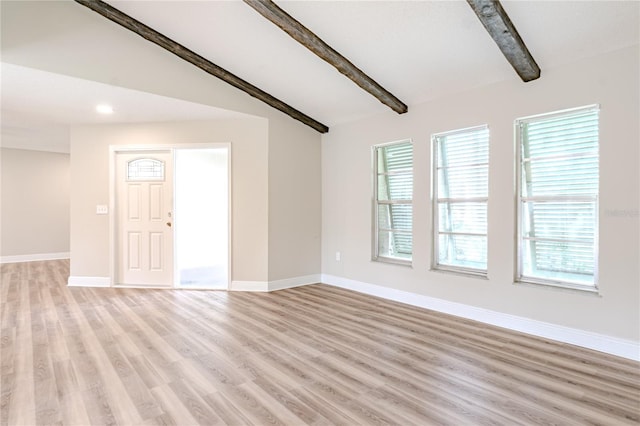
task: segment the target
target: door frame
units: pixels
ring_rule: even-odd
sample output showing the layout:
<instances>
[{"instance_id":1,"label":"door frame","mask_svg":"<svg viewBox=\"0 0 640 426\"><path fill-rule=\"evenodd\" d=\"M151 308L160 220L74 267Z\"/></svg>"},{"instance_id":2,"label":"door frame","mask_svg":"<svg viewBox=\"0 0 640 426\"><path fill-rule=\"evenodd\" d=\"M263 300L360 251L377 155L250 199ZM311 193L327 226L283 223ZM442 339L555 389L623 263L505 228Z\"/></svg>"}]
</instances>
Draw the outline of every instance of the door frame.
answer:
<instances>
[{"instance_id":1,"label":"door frame","mask_svg":"<svg viewBox=\"0 0 640 426\"><path fill-rule=\"evenodd\" d=\"M231 143L175 143L171 144L139 145L109 145L109 262L110 286L122 288L145 288L182 289L178 284L176 271L177 263L177 254L175 237L176 227L172 227L173 237L173 282L166 286L144 286L121 284L116 282L119 257L117 241L118 223L116 206L117 194L117 184L116 161L118 153L125 153L159 151L170 151L175 165L174 151L184 149L204 149L227 148L228 209L227 238L228 242L227 271L227 281L226 291L230 290L232 279L232 224L233 220L232 209L232 154ZM173 178L173 218L175 224L175 181L176 173L174 169ZM190 287L189 290L199 289Z\"/></svg>"}]
</instances>

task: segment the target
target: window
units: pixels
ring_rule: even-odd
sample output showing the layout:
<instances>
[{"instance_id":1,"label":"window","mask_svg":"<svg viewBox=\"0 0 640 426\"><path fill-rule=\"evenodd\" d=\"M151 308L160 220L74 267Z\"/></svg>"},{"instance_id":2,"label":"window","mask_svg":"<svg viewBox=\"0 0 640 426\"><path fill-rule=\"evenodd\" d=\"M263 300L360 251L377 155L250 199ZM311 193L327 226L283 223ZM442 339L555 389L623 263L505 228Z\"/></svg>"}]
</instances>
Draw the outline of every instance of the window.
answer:
<instances>
[{"instance_id":1,"label":"window","mask_svg":"<svg viewBox=\"0 0 640 426\"><path fill-rule=\"evenodd\" d=\"M480 275L486 275L487 265L487 220L489 141L489 131L487 126L477 127L432 135L433 153L433 208L434 234L433 241L434 251L433 268Z\"/></svg>"},{"instance_id":2,"label":"window","mask_svg":"<svg viewBox=\"0 0 640 426\"><path fill-rule=\"evenodd\" d=\"M518 195L518 254L517 261L518 281L561 286L596 291L597 261L599 169L599 122L599 111L597 105L577 109L515 120L518 157L517 191Z\"/></svg>"},{"instance_id":3,"label":"window","mask_svg":"<svg viewBox=\"0 0 640 426\"><path fill-rule=\"evenodd\" d=\"M129 161L127 167L127 181L164 181L164 163L159 160L147 158L143 158Z\"/></svg>"},{"instance_id":4,"label":"window","mask_svg":"<svg viewBox=\"0 0 640 426\"><path fill-rule=\"evenodd\" d=\"M412 254L412 216L413 174L413 147L411 141L403 141L384 145L374 146L373 151L374 179L373 210L373 259L405 264L411 264Z\"/></svg>"}]
</instances>

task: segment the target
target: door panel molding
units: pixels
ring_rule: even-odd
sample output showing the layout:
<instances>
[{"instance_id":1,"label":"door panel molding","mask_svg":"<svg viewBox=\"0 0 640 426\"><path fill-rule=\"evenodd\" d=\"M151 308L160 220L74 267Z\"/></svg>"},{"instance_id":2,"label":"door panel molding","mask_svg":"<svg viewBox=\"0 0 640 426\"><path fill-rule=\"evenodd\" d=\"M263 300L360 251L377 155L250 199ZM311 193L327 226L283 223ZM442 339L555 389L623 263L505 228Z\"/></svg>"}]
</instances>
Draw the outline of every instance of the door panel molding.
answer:
<instances>
[{"instance_id":1,"label":"door panel molding","mask_svg":"<svg viewBox=\"0 0 640 426\"><path fill-rule=\"evenodd\" d=\"M115 157L115 171L113 183L115 190L115 203L112 209L115 220L115 251L113 259L115 266L115 285L148 285L172 287L174 270L173 261L173 230L170 226L173 209L174 182L173 175L173 150L159 150L157 151L144 151L116 152ZM162 168L155 168L154 164L162 164ZM131 166L136 166L132 175Z\"/></svg>"}]
</instances>

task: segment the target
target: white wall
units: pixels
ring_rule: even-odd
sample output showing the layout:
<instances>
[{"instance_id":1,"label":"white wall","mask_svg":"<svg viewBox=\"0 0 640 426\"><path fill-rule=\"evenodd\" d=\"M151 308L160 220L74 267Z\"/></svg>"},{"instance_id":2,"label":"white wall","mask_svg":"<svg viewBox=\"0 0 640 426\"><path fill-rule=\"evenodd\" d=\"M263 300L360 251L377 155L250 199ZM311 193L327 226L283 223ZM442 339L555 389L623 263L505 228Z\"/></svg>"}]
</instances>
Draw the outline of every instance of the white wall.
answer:
<instances>
[{"instance_id":1,"label":"white wall","mask_svg":"<svg viewBox=\"0 0 640 426\"><path fill-rule=\"evenodd\" d=\"M318 137L308 137L309 130L303 127L289 128L270 126L269 161L269 281L319 274L321 253L321 144ZM319 278L309 277L310 282L317 282Z\"/></svg>"},{"instance_id":2,"label":"white wall","mask_svg":"<svg viewBox=\"0 0 640 426\"><path fill-rule=\"evenodd\" d=\"M5 261L33 260L68 256L69 248L69 209L70 197L69 154L2 148L0 152L0 172L1 176L0 201L1 232L0 241L0 257Z\"/></svg>"},{"instance_id":3,"label":"white wall","mask_svg":"<svg viewBox=\"0 0 640 426\"><path fill-rule=\"evenodd\" d=\"M0 128L0 146L3 148L10 148L26 150L64 153L69 154L69 125L54 123L42 119L36 118L29 114L23 112L19 113L2 108L0 116L1 125Z\"/></svg>"},{"instance_id":4,"label":"white wall","mask_svg":"<svg viewBox=\"0 0 640 426\"><path fill-rule=\"evenodd\" d=\"M390 113L335 127L322 140L322 270L325 275L384 287L604 335L640 342L639 206L640 202L639 147L639 84L638 45L557 69L543 69L540 80L524 84L514 75L512 80L411 107L409 113L400 116ZM601 105L601 155L599 296L539 286L514 285L514 230L515 224L513 123L515 118L597 103ZM488 280L429 271L431 257L430 166L430 135L439 132L485 124L490 127L489 237ZM414 259L412 268L371 261L371 145L407 138L414 140ZM342 261L335 261L336 250L342 253Z\"/></svg>"}]
</instances>

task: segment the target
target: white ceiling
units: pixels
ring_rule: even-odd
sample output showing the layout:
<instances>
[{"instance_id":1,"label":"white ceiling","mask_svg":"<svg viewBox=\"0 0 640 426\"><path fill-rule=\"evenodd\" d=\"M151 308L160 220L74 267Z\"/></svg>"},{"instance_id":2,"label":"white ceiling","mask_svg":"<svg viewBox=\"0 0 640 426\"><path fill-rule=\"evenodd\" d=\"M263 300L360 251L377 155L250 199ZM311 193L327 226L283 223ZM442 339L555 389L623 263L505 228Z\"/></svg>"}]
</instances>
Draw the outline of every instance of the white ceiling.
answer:
<instances>
[{"instance_id":1,"label":"white ceiling","mask_svg":"<svg viewBox=\"0 0 640 426\"><path fill-rule=\"evenodd\" d=\"M236 118L246 116L239 113L171 98L48 72L11 64L1 63L2 82L1 103L2 108L1 123L2 147L43 150L58 152L69 152L69 129L70 125L198 120ZM114 114L106 115L97 113L96 106L102 104L111 105L114 109Z\"/></svg>"},{"instance_id":2,"label":"white ceiling","mask_svg":"<svg viewBox=\"0 0 640 426\"><path fill-rule=\"evenodd\" d=\"M198 104L133 90L10 64L2 63L2 83L2 106L9 106L12 112L31 115L33 118L63 124L94 124L208 119L240 117L242 114ZM111 105L116 109L112 115L97 114L95 108L99 104Z\"/></svg>"},{"instance_id":3,"label":"white ceiling","mask_svg":"<svg viewBox=\"0 0 640 426\"><path fill-rule=\"evenodd\" d=\"M452 1L276 1L277 4L409 106L433 98L502 80L519 78L503 56L465 0ZM354 84L241 1L199 1L195 2L153 1L109 1L114 6L325 124L332 125L389 109ZM522 1L503 1L503 5L542 70L542 79L546 69L587 57L640 43L640 2Z\"/></svg>"},{"instance_id":4,"label":"white ceiling","mask_svg":"<svg viewBox=\"0 0 640 426\"><path fill-rule=\"evenodd\" d=\"M464 0L450 1L276 1L279 5L409 106L434 98L503 80L520 80ZM147 1L108 1L112 5L317 120L330 126L380 112L396 114L296 42L241 1ZM3 64L2 77L2 109L65 125L82 122L115 121L157 121L208 118L224 112L212 108L53 74ZM640 1L502 1L503 6L542 70L542 80L547 70L560 65L640 43ZM114 99L117 114L107 118L95 116L90 105L103 100Z\"/></svg>"}]
</instances>

